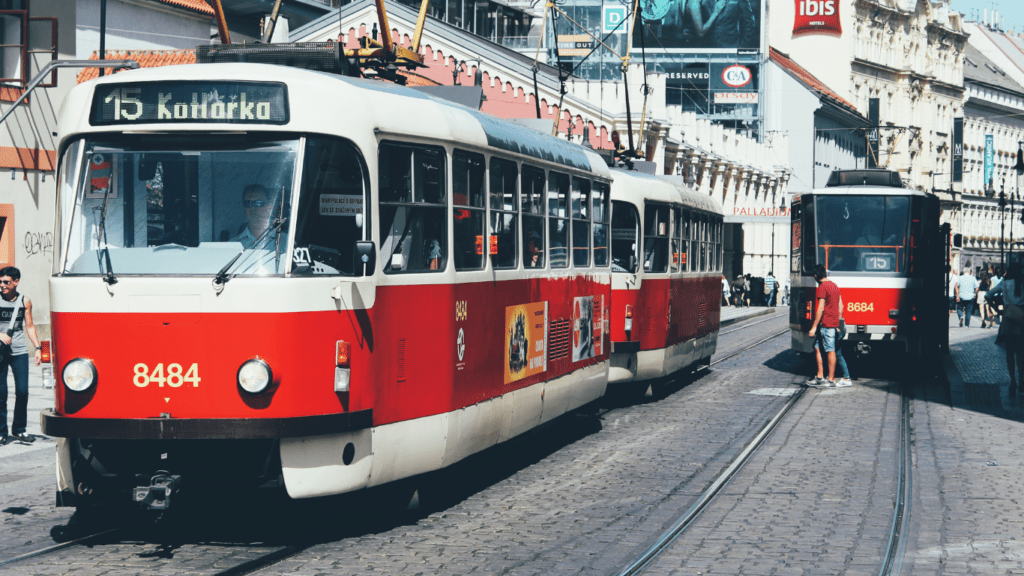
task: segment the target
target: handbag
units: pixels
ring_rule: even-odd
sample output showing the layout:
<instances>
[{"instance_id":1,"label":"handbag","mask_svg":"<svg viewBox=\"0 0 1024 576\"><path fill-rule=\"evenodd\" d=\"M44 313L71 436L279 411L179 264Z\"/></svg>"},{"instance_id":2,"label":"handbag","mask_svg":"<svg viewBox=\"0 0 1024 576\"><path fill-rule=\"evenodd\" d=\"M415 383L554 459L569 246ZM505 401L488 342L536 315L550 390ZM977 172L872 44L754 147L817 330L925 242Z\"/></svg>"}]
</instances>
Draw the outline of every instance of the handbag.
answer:
<instances>
[{"instance_id":1,"label":"handbag","mask_svg":"<svg viewBox=\"0 0 1024 576\"><path fill-rule=\"evenodd\" d=\"M1003 319L1008 320L1017 324L1024 324L1024 309L1008 300L1004 301Z\"/></svg>"}]
</instances>

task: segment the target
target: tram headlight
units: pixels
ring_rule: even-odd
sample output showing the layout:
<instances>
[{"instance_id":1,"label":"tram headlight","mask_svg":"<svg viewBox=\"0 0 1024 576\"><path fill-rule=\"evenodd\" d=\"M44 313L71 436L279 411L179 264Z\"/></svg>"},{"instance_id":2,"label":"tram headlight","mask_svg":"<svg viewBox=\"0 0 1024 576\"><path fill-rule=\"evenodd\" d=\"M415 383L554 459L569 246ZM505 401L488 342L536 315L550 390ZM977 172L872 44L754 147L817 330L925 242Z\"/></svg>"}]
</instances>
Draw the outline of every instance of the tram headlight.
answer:
<instances>
[{"instance_id":1,"label":"tram headlight","mask_svg":"<svg viewBox=\"0 0 1024 576\"><path fill-rule=\"evenodd\" d=\"M62 374L62 379L66 387L71 391L81 393L89 389L95 382L97 378L97 372L95 366L90 360L82 358L76 358L67 363L64 368Z\"/></svg>"},{"instance_id":2,"label":"tram headlight","mask_svg":"<svg viewBox=\"0 0 1024 576\"><path fill-rule=\"evenodd\" d=\"M272 371L269 365L261 359L250 359L243 363L238 371L237 378L239 386L246 392L253 394L258 394L266 390L266 389L273 380Z\"/></svg>"}]
</instances>

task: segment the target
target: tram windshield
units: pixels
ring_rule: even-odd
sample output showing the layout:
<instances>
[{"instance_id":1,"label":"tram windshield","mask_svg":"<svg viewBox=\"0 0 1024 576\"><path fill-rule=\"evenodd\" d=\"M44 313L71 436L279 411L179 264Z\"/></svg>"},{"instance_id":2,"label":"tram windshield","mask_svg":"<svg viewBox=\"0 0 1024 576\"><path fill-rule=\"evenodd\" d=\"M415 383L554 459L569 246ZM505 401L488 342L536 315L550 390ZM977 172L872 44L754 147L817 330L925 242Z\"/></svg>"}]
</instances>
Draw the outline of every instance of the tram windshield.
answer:
<instances>
[{"instance_id":1,"label":"tram windshield","mask_svg":"<svg viewBox=\"0 0 1024 576\"><path fill-rule=\"evenodd\" d=\"M817 261L831 271L879 273L902 273L906 271L910 198L905 196L837 196L823 195L815 198L817 225Z\"/></svg>"},{"instance_id":2,"label":"tram windshield","mask_svg":"<svg viewBox=\"0 0 1024 576\"><path fill-rule=\"evenodd\" d=\"M334 138L307 136L296 222L291 222L294 185L301 140L250 135L156 136L115 136L108 140L80 141L70 147L63 161L60 190L62 233L67 238L63 274L195 275L260 276L283 274L351 274L352 246L363 237L364 167L359 154L350 143ZM293 251L287 254L291 233L295 234Z\"/></svg>"}]
</instances>

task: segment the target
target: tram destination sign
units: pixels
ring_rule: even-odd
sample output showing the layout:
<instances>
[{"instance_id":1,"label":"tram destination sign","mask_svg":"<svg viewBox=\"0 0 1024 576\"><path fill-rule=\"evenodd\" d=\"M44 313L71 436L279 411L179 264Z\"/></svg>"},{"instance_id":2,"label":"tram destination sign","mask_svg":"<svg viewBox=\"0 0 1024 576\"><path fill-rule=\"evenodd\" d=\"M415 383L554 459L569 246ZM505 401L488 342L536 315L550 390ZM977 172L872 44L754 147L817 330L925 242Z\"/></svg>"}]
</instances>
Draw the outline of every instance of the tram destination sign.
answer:
<instances>
[{"instance_id":1,"label":"tram destination sign","mask_svg":"<svg viewBox=\"0 0 1024 576\"><path fill-rule=\"evenodd\" d=\"M285 124L290 120L286 86L281 83L257 82L188 82L113 83L96 86L90 116L90 124L95 126L104 125L168 123Z\"/></svg>"}]
</instances>

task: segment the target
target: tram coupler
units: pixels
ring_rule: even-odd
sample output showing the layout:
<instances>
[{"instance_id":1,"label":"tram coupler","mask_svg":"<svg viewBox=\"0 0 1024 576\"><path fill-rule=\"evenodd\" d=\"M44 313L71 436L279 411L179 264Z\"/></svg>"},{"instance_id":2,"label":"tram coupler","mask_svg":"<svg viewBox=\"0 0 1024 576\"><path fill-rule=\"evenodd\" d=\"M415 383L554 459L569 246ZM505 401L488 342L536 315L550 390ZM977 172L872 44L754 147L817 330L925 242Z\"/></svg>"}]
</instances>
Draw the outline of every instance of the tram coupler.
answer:
<instances>
[{"instance_id":1,"label":"tram coupler","mask_svg":"<svg viewBox=\"0 0 1024 576\"><path fill-rule=\"evenodd\" d=\"M181 481L180 475L173 475L163 471L158 471L150 480L150 486L136 486L133 491L133 500L145 508L152 510L167 510L170 505L171 495L179 490Z\"/></svg>"},{"instance_id":2,"label":"tram coupler","mask_svg":"<svg viewBox=\"0 0 1024 576\"><path fill-rule=\"evenodd\" d=\"M858 357L867 355L871 353L871 346L864 342L858 342L856 345L855 351Z\"/></svg>"}]
</instances>

